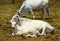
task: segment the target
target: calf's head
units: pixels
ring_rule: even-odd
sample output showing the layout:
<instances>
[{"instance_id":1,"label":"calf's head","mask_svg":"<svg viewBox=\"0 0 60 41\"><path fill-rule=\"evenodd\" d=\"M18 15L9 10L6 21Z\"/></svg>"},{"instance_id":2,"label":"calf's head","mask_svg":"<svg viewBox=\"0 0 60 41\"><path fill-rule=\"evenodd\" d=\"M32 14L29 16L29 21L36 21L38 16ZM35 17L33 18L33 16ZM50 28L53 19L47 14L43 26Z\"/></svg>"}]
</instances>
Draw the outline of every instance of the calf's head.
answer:
<instances>
[{"instance_id":1,"label":"calf's head","mask_svg":"<svg viewBox=\"0 0 60 41\"><path fill-rule=\"evenodd\" d=\"M12 27L15 27L17 23L18 24L20 25L19 16L18 15L14 15L10 21L9 22L11 23Z\"/></svg>"}]
</instances>

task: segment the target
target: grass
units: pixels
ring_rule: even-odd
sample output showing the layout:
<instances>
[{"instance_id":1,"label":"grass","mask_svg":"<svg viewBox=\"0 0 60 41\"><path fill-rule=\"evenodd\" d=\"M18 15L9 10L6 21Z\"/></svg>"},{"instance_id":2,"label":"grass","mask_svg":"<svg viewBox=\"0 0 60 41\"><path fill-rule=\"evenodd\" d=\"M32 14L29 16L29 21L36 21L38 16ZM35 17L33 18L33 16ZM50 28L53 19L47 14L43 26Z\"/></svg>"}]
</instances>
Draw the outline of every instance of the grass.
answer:
<instances>
[{"instance_id":1,"label":"grass","mask_svg":"<svg viewBox=\"0 0 60 41\"><path fill-rule=\"evenodd\" d=\"M46 20L44 21L46 21L51 24L51 25L55 27L55 34L51 35L52 34L48 34L45 36L40 36L36 38L24 38L20 36L13 36L11 35L12 31L11 24L10 25L9 21L12 17L12 16L16 14L17 9L19 9L18 5L20 4L10 4L8 5L0 5L0 41L60 41L60 6L59 5L55 7L54 5L49 8L51 12L51 18L48 18L47 14L46 16ZM41 12L35 11L34 10L36 18L37 19L42 20L42 12L40 11ZM23 16L26 16L28 18L32 18L32 16L28 14L23 14ZM55 16L55 11L56 9L57 16ZM37 14L38 13L40 14Z\"/></svg>"}]
</instances>

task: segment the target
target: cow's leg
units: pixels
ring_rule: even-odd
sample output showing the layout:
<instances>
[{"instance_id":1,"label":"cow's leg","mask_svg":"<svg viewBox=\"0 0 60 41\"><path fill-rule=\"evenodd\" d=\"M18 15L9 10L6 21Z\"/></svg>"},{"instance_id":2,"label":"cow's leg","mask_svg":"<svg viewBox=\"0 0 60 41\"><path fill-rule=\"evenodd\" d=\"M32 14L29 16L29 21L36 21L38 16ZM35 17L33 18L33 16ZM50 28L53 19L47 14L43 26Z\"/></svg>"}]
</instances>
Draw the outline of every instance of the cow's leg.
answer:
<instances>
[{"instance_id":1,"label":"cow's leg","mask_svg":"<svg viewBox=\"0 0 60 41\"><path fill-rule=\"evenodd\" d=\"M43 20L45 20L46 10L47 9L43 9Z\"/></svg>"},{"instance_id":2,"label":"cow's leg","mask_svg":"<svg viewBox=\"0 0 60 41\"><path fill-rule=\"evenodd\" d=\"M46 29L47 28L43 27L42 32L40 35L46 35Z\"/></svg>"},{"instance_id":3,"label":"cow's leg","mask_svg":"<svg viewBox=\"0 0 60 41\"><path fill-rule=\"evenodd\" d=\"M34 33L32 36L29 32L29 34L23 36L28 37L37 37Z\"/></svg>"},{"instance_id":4,"label":"cow's leg","mask_svg":"<svg viewBox=\"0 0 60 41\"><path fill-rule=\"evenodd\" d=\"M41 35L40 34L39 30L37 30L36 33L37 36Z\"/></svg>"},{"instance_id":5,"label":"cow's leg","mask_svg":"<svg viewBox=\"0 0 60 41\"><path fill-rule=\"evenodd\" d=\"M30 36L32 37L38 37L34 34L32 35Z\"/></svg>"},{"instance_id":6,"label":"cow's leg","mask_svg":"<svg viewBox=\"0 0 60 41\"><path fill-rule=\"evenodd\" d=\"M29 36L32 37L36 37L40 35L39 31L38 30L34 30L36 31L33 31L33 35Z\"/></svg>"},{"instance_id":7,"label":"cow's leg","mask_svg":"<svg viewBox=\"0 0 60 41\"><path fill-rule=\"evenodd\" d=\"M38 30L34 30L33 32L32 30L32 34L30 33L26 36L29 37L29 36L32 37L38 37L36 36L40 34Z\"/></svg>"},{"instance_id":8,"label":"cow's leg","mask_svg":"<svg viewBox=\"0 0 60 41\"><path fill-rule=\"evenodd\" d=\"M28 37L31 35L29 34L23 36Z\"/></svg>"},{"instance_id":9,"label":"cow's leg","mask_svg":"<svg viewBox=\"0 0 60 41\"><path fill-rule=\"evenodd\" d=\"M30 34L26 36L31 37L38 37L34 34L32 35Z\"/></svg>"},{"instance_id":10,"label":"cow's leg","mask_svg":"<svg viewBox=\"0 0 60 41\"><path fill-rule=\"evenodd\" d=\"M22 14L26 12L25 8L22 8L21 11L18 12L18 15L21 16L22 16Z\"/></svg>"},{"instance_id":11,"label":"cow's leg","mask_svg":"<svg viewBox=\"0 0 60 41\"><path fill-rule=\"evenodd\" d=\"M17 11L19 16L23 16L21 15L26 11L25 8L25 2L23 2L23 3L19 10Z\"/></svg>"},{"instance_id":12,"label":"cow's leg","mask_svg":"<svg viewBox=\"0 0 60 41\"><path fill-rule=\"evenodd\" d=\"M48 15L50 19L50 12L48 8L46 10L48 14Z\"/></svg>"},{"instance_id":13,"label":"cow's leg","mask_svg":"<svg viewBox=\"0 0 60 41\"><path fill-rule=\"evenodd\" d=\"M32 8L29 9L29 10L31 13L34 19L35 19L35 18Z\"/></svg>"}]
</instances>

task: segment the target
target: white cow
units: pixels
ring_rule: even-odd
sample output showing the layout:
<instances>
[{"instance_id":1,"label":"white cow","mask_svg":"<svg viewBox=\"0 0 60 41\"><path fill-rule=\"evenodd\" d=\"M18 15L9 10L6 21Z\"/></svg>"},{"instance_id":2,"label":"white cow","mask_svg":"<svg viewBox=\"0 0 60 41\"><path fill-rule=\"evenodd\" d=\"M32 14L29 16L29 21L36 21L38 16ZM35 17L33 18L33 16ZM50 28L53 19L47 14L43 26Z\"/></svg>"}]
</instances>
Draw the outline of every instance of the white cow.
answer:
<instances>
[{"instance_id":1,"label":"white cow","mask_svg":"<svg viewBox=\"0 0 60 41\"><path fill-rule=\"evenodd\" d=\"M26 12L31 13L34 19L35 19L34 12L33 14L33 9L41 9L42 8L44 16L43 15L43 19L45 19L46 11L50 17L49 8L48 10L49 6L48 7L49 3L49 0L25 0L22 5L18 11L18 15L22 16L22 14Z\"/></svg>"},{"instance_id":2,"label":"white cow","mask_svg":"<svg viewBox=\"0 0 60 41\"><path fill-rule=\"evenodd\" d=\"M42 35L46 35L46 31L47 32L53 33L54 31L54 27L53 27L49 24L48 23L41 20L33 20L26 18L22 18L17 15L16 15L15 16L14 15L10 21L11 25L12 23L12 27L15 27L18 23L18 25L24 27L24 25L27 29L28 27L32 27L30 29L34 28L36 30L40 31L42 28L42 33L39 34ZM22 28L24 29L26 29L24 28Z\"/></svg>"},{"instance_id":3,"label":"white cow","mask_svg":"<svg viewBox=\"0 0 60 41\"><path fill-rule=\"evenodd\" d=\"M17 35L21 35L26 37L30 37L28 36L33 37L37 37L37 34L40 34L38 30L37 30L32 27L31 27L19 26L18 24L16 25L15 26L12 34L13 36Z\"/></svg>"}]
</instances>

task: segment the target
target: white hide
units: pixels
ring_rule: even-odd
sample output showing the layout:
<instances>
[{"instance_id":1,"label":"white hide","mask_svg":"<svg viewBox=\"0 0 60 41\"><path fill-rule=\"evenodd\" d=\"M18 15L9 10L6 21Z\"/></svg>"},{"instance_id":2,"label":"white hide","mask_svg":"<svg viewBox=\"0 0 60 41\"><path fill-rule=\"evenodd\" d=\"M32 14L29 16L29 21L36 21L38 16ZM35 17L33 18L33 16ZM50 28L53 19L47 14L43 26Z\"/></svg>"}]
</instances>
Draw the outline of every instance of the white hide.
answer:
<instances>
[{"instance_id":1,"label":"white hide","mask_svg":"<svg viewBox=\"0 0 60 41\"><path fill-rule=\"evenodd\" d=\"M26 37L30 37L28 36L33 37L37 37L36 33L37 34L40 34L39 31L31 27L28 27L16 25L14 29L16 30L13 30L17 32L14 33L13 31L12 35L22 35ZM32 34L32 35L31 36L31 34Z\"/></svg>"},{"instance_id":2,"label":"white hide","mask_svg":"<svg viewBox=\"0 0 60 41\"><path fill-rule=\"evenodd\" d=\"M31 27L37 30L41 30L42 28L42 32L41 35L46 35L46 31L45 33L46 29L50 31L53 31L54 29L51 25L46 22L39 20L31 20L27 19L29 20L25 19L25 20L22 18L23 21L21 21L21 26Z\"/></svg>"},{"instance_id":3,"label":"white hide","mask_svg":"<svg viewBox=\"0 0 60 41\"><path fill-rule=\"evenodd\" d=\"M45 19L46 11L50 17L49 8L48 10L49 5L48 7L49 1L50 0L25 0L22 5L18 11L18 15L20 15L20 17L23 13L27 12L32 14L33 18L35 18L34 14L33 9L41 9L42 7L43 11L43 15L44 13L43 19Z\"/></svg>"},{"instance_id":4,"label":"white hide","mask_svg":"<svg viewBox=\"0 0 60 41\"><path fill-rule=\"evenodd\" d=\"M46 35L46 29L47 31L52 32L54 30L54 27L51 26L50 24L47 23L48 23L41 20L32 20L33 19L23 18L18 16L19 17L13 16L13 18L10 20L12 24L13 22L16 22L16 21L14 21L15 18L18 18L19 19L19 22L21 25L18 24L14 24L14 28L18 29L17 31L19 32L16 32L19 33L21 35L21 34L25 34L31 32L34 33L33 35L37 36L35 35L37 31L39 35L39 31L42 29L42 33L40 33L40 35ZM22 29L22 32L21 29ZM35 33L34 33L35 32ZM28 34L27 35L28 35Z\"/></svg>"}]
</instances>

